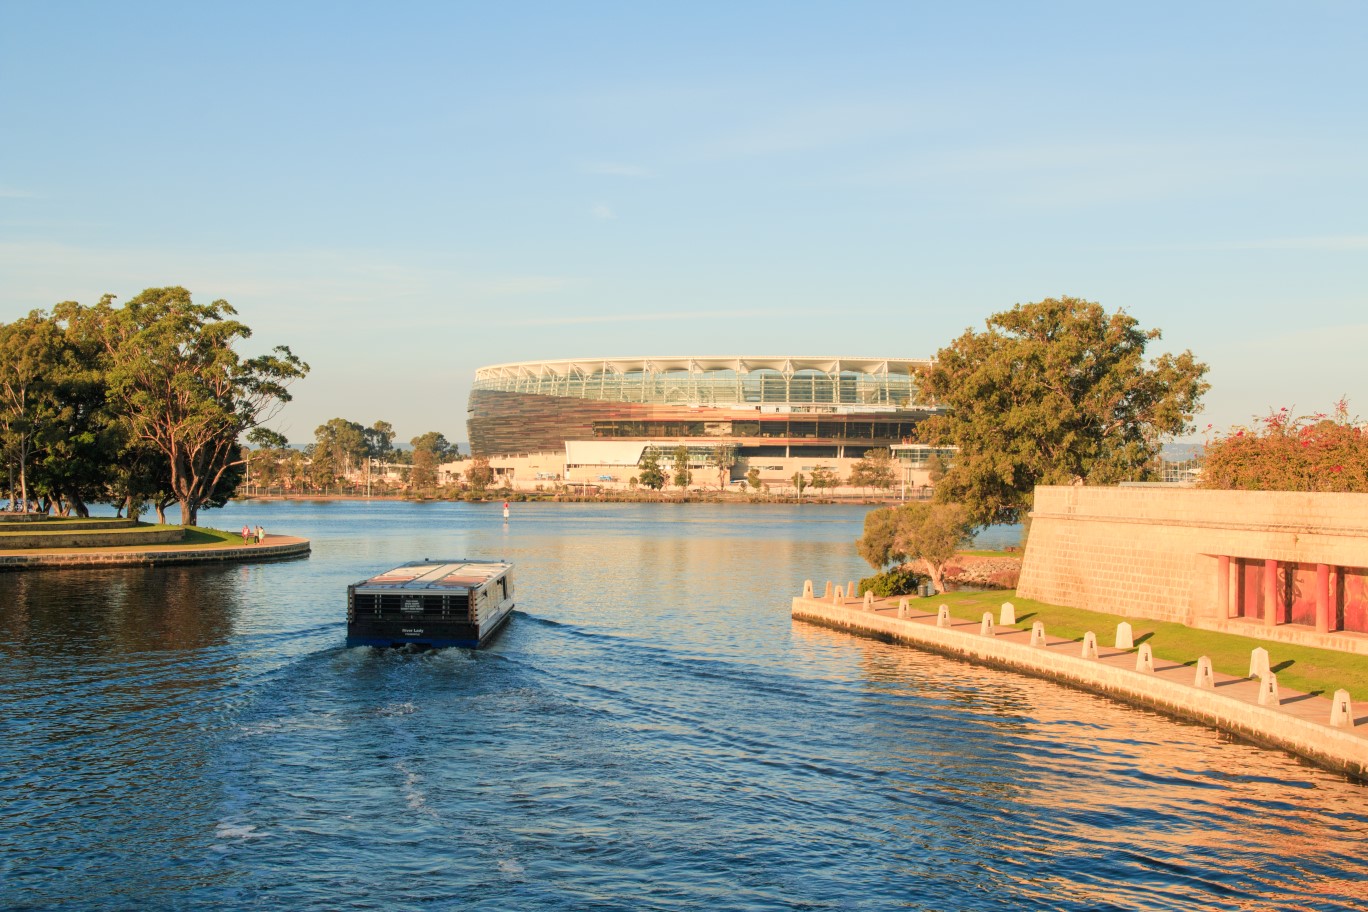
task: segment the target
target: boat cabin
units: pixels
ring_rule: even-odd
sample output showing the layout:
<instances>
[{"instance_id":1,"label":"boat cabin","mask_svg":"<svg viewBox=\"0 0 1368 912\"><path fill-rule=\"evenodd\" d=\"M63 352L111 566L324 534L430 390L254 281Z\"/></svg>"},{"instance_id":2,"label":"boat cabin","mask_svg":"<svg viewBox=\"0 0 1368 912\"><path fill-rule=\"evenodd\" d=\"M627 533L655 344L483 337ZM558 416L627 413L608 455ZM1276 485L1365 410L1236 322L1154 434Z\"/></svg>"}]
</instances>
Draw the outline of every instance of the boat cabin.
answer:
<instances>
[{"instance_id":1,"label":"boat cabin","mask_svg":"<svg viewBox=\"0 0 1368 912\"><path fill-rule=\"evenodd\" d=\"M435 648L453 646L479 648L503 626L515 606L511 564L507 562L457 559L411 562L348 586L347 646L414 646Z\"/></svg>"}]
</instances>

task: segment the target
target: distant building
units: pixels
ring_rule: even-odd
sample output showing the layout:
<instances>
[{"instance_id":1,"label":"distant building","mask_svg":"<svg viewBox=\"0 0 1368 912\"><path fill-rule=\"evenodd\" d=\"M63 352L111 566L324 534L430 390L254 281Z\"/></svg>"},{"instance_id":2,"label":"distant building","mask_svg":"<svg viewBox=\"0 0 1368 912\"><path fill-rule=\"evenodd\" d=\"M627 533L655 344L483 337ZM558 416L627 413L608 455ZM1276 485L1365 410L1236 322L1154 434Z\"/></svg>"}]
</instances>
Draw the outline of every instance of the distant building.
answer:
<instances>
[{"instance_id":1,"label":"distant building","mask_svg":"<svg viewBox=\"0 0 1368 912\"><path fill-rule=\"evenodd\" d=\"M631 358L518 362L479 368L470 397L468 427L472 455L488 457L493 468L521 488L573 483L624 488L635 475L648 448L657 450L668 473L678 446L686 447L697 488L739 483L755 468L764 484L787 486L795 472L809 473L821 465L846 478L852 464L874 448L899 448L903 466L899 487L924 488L926 447L908 446L917 423L940 410L920 397L915 373L930 360L897 359L730 356L718 357ZM720 447L733 461L720 479L713 462Z\"/></svg>"}]
</instances>

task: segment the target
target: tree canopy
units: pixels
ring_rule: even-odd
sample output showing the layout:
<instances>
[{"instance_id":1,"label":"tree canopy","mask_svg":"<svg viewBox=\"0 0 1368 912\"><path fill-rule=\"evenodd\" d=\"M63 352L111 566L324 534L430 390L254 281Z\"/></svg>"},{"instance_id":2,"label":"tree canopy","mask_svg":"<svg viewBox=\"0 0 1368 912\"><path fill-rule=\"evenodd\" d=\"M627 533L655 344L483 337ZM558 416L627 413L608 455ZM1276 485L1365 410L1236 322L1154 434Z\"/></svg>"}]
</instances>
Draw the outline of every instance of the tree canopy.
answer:
<instances>
[{"instance_id":1,"label":"tree canopy","mask_svg":"<svg viewBox=\"0 0 1368 912\"><path fill-rule=\"evenodd\" d=\"M850 486L885 490L891 488L897 480L891 452L888 448L875 448L867 451L863 457L855 462L852 467L849 482Z\"/></svg>"},{"instance_id":2,"label":"tree canopy","mask_svg":"<svg viewBox=\"0 0 1368 912\"><path fill-rule=\"evenodd\" d=\"M858 553L876 570L881 570L889 563L909 560L919 563L938 590L943 589L942 580L945 566L959 550L970 542L973 524L970 513L962 504L915 502L893 507L877 509L866 515L864 534L856 543Z\"/></svg>"},{"instance_id":3,"label":"tree canopy","mask_svg":"<svg viewBox=\"0 0 1368 912\"><path fill-rule=\"evenodd\" d=\"M1203 455L1199 486L1206 488L1260 490L1368 493L1368 425L1349 415L1348 404L1341 399L1331 412L1295 417L1284 407L1249 426L1235 427L1207 442Z\"/></svg>"},{"instance_id":4,"label":"tree canopy","mask_svg":"<svg viewBox=\"0 0 1368 912\"><path fill-rule=\"evenodd\" d=\"M1109 484L1152 477L1154 462L1165 437L1185 433L1208 385L1202 379L1208 369L1188 351L1145 360L1146 346L1161 336L1159 329L1144 330L1126 312L1107 313L1099 304L1065 296L1022 305L988 318L986 332L967 331L937 353L935 364L922 375L923 397L949 410L922 423L917 430L922 441L959 448L952 465L935 489L937 502L963 502L975 526L1017 521L1029 510L1035 485L1070 483Z\"/></svg>"},{"instance_id":5,"label":"tree canopy","mask_svg":"<svg viewBox=\"0 0 1368 912\"><path fill-rule=\"evenodd\" d=\"M89 502L110 502L135 515L151 503L161 517L169 503L180 502L183 524L195 524L199 507L222 504L232 494L243 467L238 437L257 427L289 398L287 386L309 369L283 346L258 357L239 356L235 346L252 335L225 300L197 306L183 287L148 289L118 308L109 294L91 308L69 301L0 327L0 451L12 475L10 508L70 511L87 516Z\"/></svg>"},{"instance_id":6,"label":"tree canopy","mask_svg":"<svg viewBox=\"0 0 1368 912\"><path fill-rule=\"evenodd\" d=\"M639 463L640 467L639 479L641 484L649 489L658 491L663 488L666 480L665 474L660 464L660 453L655 447L647 446L644 451Z\"/></svg>"}]
</instances>

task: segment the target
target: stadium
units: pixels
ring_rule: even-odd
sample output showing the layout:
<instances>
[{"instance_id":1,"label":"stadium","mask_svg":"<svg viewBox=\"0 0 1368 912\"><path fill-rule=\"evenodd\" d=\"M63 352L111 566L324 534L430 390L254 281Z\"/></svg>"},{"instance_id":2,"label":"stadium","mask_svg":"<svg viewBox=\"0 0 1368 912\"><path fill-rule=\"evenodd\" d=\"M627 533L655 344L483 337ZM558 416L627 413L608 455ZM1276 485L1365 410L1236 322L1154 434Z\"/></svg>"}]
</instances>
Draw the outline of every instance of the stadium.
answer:
<instances>
[{"instance_id":1,"label":"stadium","mask_svg":"<svg viewBox=\"0 0 1368 912\"><path fill-rule=\"evenodd\" d=\"M559 483L627 487L649 446L668 457L682 445L688 449L696 487L737 484L755 467L764 483L787 485L794 474L825 466L845 478L852 464L873 448L892 448L904 464L903 483L920 487L930 448L909 444L916 424L938 410L919 398L916 373L931 364L930 360L784 356L770 357L658 357L532 361L494 365L478 369L469 402L468 429L472 455L489 459L494 471L520 489ZM724 475L716 468L719 448L731 459Z\"/></svg>"}]
</instances>

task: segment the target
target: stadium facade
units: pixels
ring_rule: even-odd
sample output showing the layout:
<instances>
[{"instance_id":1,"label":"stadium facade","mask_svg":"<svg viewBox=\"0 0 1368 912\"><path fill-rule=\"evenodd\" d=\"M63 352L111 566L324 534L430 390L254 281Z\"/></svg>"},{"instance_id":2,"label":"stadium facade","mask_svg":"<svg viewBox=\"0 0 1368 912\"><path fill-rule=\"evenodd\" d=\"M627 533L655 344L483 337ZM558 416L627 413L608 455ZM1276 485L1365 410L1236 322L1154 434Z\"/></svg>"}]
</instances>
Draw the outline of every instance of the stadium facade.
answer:
<instances>
[{"instance_id":1,"label":"stadium facade","mask_svg":"<svg viewBox=\"0 0 1368 912\"><path fill-rule=\"evenodd\" d=\"M843 477L870 448L893 448L904 462L904 481L918 485L917 468L923 468L930 449L909 444L916 424L938 410L919 397L916 375L930 360L777 356L729 356L725 357L654 357L514 362L479 368L470 397L468 427L472 455L488 457L496 472L523 488L558 482L626 487L649 446L669 459L681 444L688 449L697 487L736 483L755 467L766 484L787 484L794 474L825 465ZM735 460L720 480L714 457L720 447Z\"/></svg>"}]
</instances>

